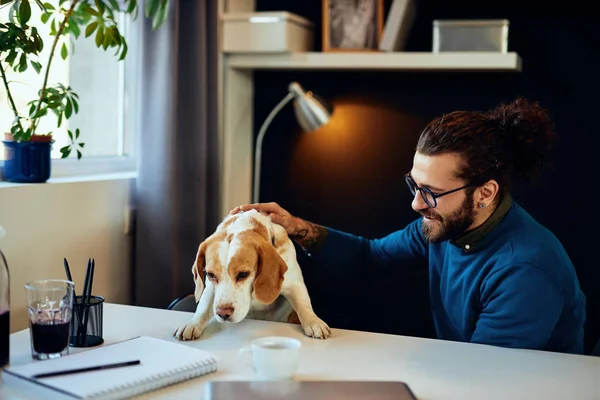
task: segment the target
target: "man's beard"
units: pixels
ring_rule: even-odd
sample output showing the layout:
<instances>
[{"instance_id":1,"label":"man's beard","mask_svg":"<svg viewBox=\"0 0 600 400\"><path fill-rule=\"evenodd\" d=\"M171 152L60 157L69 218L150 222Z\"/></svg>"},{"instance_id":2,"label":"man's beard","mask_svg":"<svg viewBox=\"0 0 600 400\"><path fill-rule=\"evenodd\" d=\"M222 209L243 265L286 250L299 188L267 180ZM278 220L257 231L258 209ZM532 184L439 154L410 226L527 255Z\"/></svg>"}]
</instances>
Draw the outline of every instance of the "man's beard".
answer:
<instances>
[{"instance_id":1,"label":"man's beard","mask_svg":"<svg viewBox=\"0 0 600 400\"><path fill-rule=\"evenodd\" d=\"M429 243L439 243L448 240L456 239L462 236L473 223L478 213L473 209L472 195L468 195L459 208L451 214L443 217L436 213L431 213L419 211L420 214L435 219L429 223L422 219L421 226L421 230L424 237Z\"/></svg>"}]
</instances>

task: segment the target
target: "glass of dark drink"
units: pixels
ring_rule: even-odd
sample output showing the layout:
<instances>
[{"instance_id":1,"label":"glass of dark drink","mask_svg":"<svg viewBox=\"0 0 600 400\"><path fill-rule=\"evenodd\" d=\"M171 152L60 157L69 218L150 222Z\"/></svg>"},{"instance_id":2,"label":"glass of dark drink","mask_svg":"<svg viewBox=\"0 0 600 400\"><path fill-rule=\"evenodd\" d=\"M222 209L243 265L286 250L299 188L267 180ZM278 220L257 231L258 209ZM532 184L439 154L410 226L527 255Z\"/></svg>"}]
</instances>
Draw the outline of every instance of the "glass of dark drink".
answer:
<instances>
[{"instance_id":1,"label":"glass of dark drink","mask_svg":"<svg viewBox=\"0 0 600 400\"><path fill-rule=\"evenodd\" d=\"M65 280L39 280L25 284L29 320L32 357L37 360L43 360L60 357L68 354L69 348L70 328L73 306L73 282Z\"/></svg>"}]
</instances>

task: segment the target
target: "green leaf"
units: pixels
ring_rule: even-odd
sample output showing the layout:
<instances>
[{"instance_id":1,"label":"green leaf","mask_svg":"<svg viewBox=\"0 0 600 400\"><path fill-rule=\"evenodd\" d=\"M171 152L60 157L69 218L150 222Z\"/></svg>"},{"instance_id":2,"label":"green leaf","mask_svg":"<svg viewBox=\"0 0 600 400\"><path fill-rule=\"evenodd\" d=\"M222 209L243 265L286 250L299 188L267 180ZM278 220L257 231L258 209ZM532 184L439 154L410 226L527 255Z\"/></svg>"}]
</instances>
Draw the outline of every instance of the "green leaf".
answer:
<instances>
[{"instance_id":1,"label":"green leaf","mask_svg":"<svg viewBox=\"0 0 600 400\"><path fill-rule=\"evenodd\" d=\"M29 3L29 0L21 0L20 6L19 9L19 16L18 14L20 24L23 26L27 24L31 17L31 7Z\"/></svg>"},{"instance_id":2,"label":"green leaf","mask_svg":"<svg viewBox=\"0 0 600 400\"><path fill-rule=\"evenodd\" d=\"M20 58L19 67L19 72L24 72L27 68L27 59L25 53L23 53Z\"/></svg>"},{"instance_id":3,"label":"green leaf","mask_svg":"<svg viewBox=\"0 0 600 400\"><path fill-rule=\"evenodd\" d=\"M44 7L47 11L51 11L55 10L55 8L51 3L47 2L45 4L44 2Z\"/></svg>"},{"instance_id":4,"label":"green leaf","mask_svg":"<svg viewBox=\"0 0 600 400\"><path fill-rule=\"evenodd\" d=\"M53 109L57 109L61 104L61 102L59 101L51 101L47 103L48 108Z\"/></svg>"},{"instance_id":5,"label":"green leaf","mask_svg":"<svg viewBox=\"0 0 600 400\"><path fill-rule=\"evenodd\" d=\"M132 14L133 18L133 20L136 20L138 16L138 13L139 9L137 5L137 0L129 0L128 9L127 7L126 13L131 14Z\"/></svg>"},{"instance_id":6,"label":"green leaf","mask_svg":"<svg viewBox=\"0 0 600 400\"><path fill-rule=\"evenodd\" d=\"M43 50L43 41L41 37L36 33L36 36L34 37L34 41L36 48L36 52L39 53ZM31 28L34 29L36 28Z\"/></svg>"},{"instance_id":7,"label":"green leaf","mask_svg":"<svg viewBox=\"0 0 600 400\"><path fill-rule=\"evenodd\" d=\"M106 50L111 43L112 41L112 36L113 38L112 32L110 28L106 29L105 29L103 41L103 49Z\"/></svg>"},{"instance_id":8,"label":"green leaf","mask_svg":"<svg viewBox=\"0 0 600 400\"><path fill-rule=\"evenodd\" d=\"M114 11L119 12L121 11L120 6L117 0L108 0Z\"/></svg>"},{"instance_id":9,"label":"green leaf","mask_svg":"<svg viewBox=\"0 0 600 400\"><path fill-rule=\"evenodd\" d=\"M18 54L17 52L13 50L9 54L6 58L5 60L9 65L13 66L13 64Z\"/></svg>"},{"instance_id":10,"label":"green leaf","mask_svg":"<svg viewBox=\"0 0 600 400\"><path fill-rule=\"evenodd\" d=\"M85 33L85 37L89 37L95 31L98 26L98 22L97 21L90 23L86 28Z\"/></svg>"},{"instance_id":11,"label":"green leaf","mask_svg":"<svg viewBox=\"0 0 600 400\"><path fill-rule=\"evenodd\" d=\"M84 149L85 143L81 143L80 141L79 145L82 149L83 147Z\"/></svg>"},{"instance_id":12,"label":"green leaf","mask_svg":"<svg viewBox=\"0 0 600 400\"><path fill-rule=\"evenodd\" d=\"M30 62L32 66L39 75L40 72L42 67L40 63L35 61L30 61Z\"/></svg>"},{"instance_id":13,"label":"green leaf","mask_svg":"<svg viewBox=\"0 0 600 400\"><path fill-rule=\"evenodd\" d=\"M105 7L104 3L100 0L95 0L95 3L97 8L101 16L104 13Z\"/></svg>"},{"instance_id":14,"label":"green leaf","mask_svg":"<svg viewBox=\"0 0 600 400\"><path fill-rule=\"evenodd\" d=\"M65 61L68 55L68 50L66 44L63 42L61 50L61 58Z\"/></svg>"},{"instance_id":15,"label":"green leaf","mask_svg":"<svg viewBox=\"0 0 600 400\"><path fill-rule=\"evenodd\" d=\"M168 4L167 0L161 0L161 4L159 9L156 13L153 19L152 23L153 29L156 29L161 26L166 19L166 18L168 14Z\"/></svg>"},{"instance_id":16,"label":"green leaf","mask_svg":"<svg viewBox=\"0 0 600 400\"><path fill-rule=\"evenodd\" d=\"M69 26L71 31L77 39L80 36L81 32L80 28L75 22L70 20L69 22Z\"/></svg>"},{"instance_id":17,"label":"green leaf","mask_svg":"<svg viewBox=\"0 0 600 400\"><path fill-rule=\"evenodd\" d=\"M61 158L67 158L70 154L71 150L71 146L67 146L69 145L62 147L60 150L61 154Z\"/></svg>"},{"instance_id":18,"label":"green leaf","mask_svg":"<svg viewBox=\"0 0 600 400\"><path fill-rule=\"evenodd\" d=\"M64 112L67 119L71 117L73 111L73 107L71 102L69 98L67 98L66 101L65 111Z\"/></svg>"},{"instance_id":19,"label":"green leaf","mask_svg":"<svg viewBox=\"0 0 600 400\"><path fill-rule=\"evenodd\" d=\"M75 99L75 97L72 97L71 100L73 104L73 107L75 111L75 113L78 113L79 107L78 103Z\"/></svg>"},{"instance_id":20,"label":"green leaf","mask_svg":"<svg viewBox=\"0 0 600 400\"><path fill-rule=\"evenodd\" d=\"M30 118L36 119L44 116L47 115L47 108L42 107Z\"/></svg>"},{"instance_id":21,"label":"green leaf","mask_svg":"<svg viewBox=\"0 0 600 400\"><path fill-rule=\"evenodd\" d=\"M57 128L58 126L59 128L62 124L63 117L63 113L62 112L58 112Z\"/></svg>"},{"instance_id":22,"label":"green leaf","mask_svg":"<svg viewBox=\"0 0 600 400\"><path fill-rule=\"evenodd\" d=\"M90 7L87 7L86 9L86 13L99 18L101 17L101 14L96 10Z\"/></svg>"},{"instance_id":23,"label":"green leaf","mask_svg":"<svg viewBox=\"0 0 600 400\"><path fill-rule=\"evenodd\" d=\"M72 142L73 140L73 134L71 130L67 130L69 131L67 132L69 137L71 140Z\"/></svg>"},{"instance_id":24,"label":"green leaf","mask_svg":"<svg viewBox=\"0 0 600 400\"><path fill-rule=\"evenodd\" d=\"M122 36L119 31L118 27L115 25L114 25L109 29L111 30L112 40L113 38L112 43L113 45L117 45L121 44L122 40Z\"/></svg>"},{"instance_id":25,"label":"green leaf","mask_svg":"<svg viewBox=\"0 0 600 400\"><path fill-rule=\"evenodd\" d=\"M46 24L48 21L50 17L50 14L46 13L43 13L40 18L40 19L42 22L42 23Z\"/></svg>"},{"instance_id":26,"label":"green leaf","mask_svg":"<svg viewBox=\"0 0 600 400\"><path fill-rule=\"evenodd\" d=\"M158 9L159 5L159 0L146 0L145 14L146 18L148 18L153 17Z\"/></svg>"},{"instance_id":27,"label":"green leaf","mask_svg":"<svg viewBox=\"0 0 600 400\"><path fill-rule=\"evenodd\" d=\"M127 42L123 41L123 48L122 53L119 59L119 61L124 60L127 54L128 48Z\"/></svg>"},{"instance_id":28,"label":"green leaf","mask_svg":"<svg viewBox=\"0 0 600 400\"><path fill-rule=\"evenodd\" d=\"M78 160L81 159L82 155L81 151L78 149L77 150L77 158Z\"/></svg>"},{"instance_id":29,"label":"green leaf","mask_svg":"<svg viewBox=\"0 0 600 400\"><path fill-rule=\"evenodd\" d=\"M104 37L104 29L103 27L99 27L96 33L95 42L97 47L100 48L102 45Z\"/></svg>"},{"instance_id":30,"label":"green leaf","mask_svg":"<svg viewBox=\"0 0 600 400\"><path fill-rule=\"evenodd\" d=\"M78 128L76 128L76 139L79 138L80 133L80 129Z\"/></svg>"}]
</instances>

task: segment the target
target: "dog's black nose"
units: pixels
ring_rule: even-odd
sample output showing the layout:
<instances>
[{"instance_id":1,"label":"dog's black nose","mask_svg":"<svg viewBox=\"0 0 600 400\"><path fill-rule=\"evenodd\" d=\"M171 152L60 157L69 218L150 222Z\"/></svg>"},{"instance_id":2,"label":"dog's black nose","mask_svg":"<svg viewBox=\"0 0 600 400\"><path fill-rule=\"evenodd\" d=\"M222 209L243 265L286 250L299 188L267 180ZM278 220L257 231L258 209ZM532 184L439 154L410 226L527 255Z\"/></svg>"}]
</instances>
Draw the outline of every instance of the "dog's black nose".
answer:
<instances>
[{"instance_id":1,"label":"dog's black nose","mask_svg":"<svg viewBox=\"0 0 600 400\"><path fill-rule=\"evenodd\" d=\"M224 320L229 320L234 312L234 308L232 306L226 305L228 306L218 307L216 311L216 314Z\"/></svg>"}]
</instances>

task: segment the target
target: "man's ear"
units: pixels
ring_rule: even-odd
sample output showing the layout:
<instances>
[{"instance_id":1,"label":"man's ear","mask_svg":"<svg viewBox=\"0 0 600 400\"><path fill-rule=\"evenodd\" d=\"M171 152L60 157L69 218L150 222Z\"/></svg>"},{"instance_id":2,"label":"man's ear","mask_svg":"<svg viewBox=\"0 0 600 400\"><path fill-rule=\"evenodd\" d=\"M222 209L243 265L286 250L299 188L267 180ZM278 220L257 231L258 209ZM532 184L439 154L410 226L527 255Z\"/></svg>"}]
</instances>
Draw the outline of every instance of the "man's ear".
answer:
<instances>
[{"instance_id":1,"label":"man's ear","mask_svg":"<svg viewBox=\"0 0 600 400\"><path fill-rule=\"evenodd\" d=\"M269 304L276 300L280 293L284 278L284 275L288 268L285 262L270 243L266 242L257 244L258 262L258 267L257 276L254 282L254 292L257 300L264 304Z\"/></svg>"},{"instance_id":2,"label":"man's ear","mask_svg":"<svg viewBox=\"0 0 600 400\"><path fill-rule=\"evenodd\" d=\"M497 181L492 179L482 185L478 188L478 192L474 198L477 204L482 204L491 205L497 197L499 193L499 185Z\"/></svg>"},{"instance_id":3,"label":"man's ear","mask_svg":"<svg viewBox=\"0 0 600 400\"><path fill-rule=\"evenodd\" d=\"M206 242L202 242L199 247L197 254L196 259L192 267L192 271L194 279L195 285L195 289L194 294L196 302L198 302L204 289L204 276L205 260L206 246Z\"/></svg>"}]
</instances>

